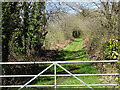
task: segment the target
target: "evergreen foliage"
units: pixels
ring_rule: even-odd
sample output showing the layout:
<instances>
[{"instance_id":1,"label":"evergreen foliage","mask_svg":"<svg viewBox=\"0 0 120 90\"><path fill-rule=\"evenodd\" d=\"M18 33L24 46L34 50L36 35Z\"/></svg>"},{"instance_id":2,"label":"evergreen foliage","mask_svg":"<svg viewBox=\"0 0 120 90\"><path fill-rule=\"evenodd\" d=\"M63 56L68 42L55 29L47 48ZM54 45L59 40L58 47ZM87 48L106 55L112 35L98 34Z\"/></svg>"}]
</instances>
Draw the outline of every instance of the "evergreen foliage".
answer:
<instances>
[{"instance_id":1,"label":"evergreen foliage","mask_svg":"<svg viewBox=\"0 0 120 90\"><path fill-rule=\"evenodd\" d=\"M3 36L2 34L3 52L3 61L8 61L8 56L9 54L15 56L22 55L24 54L28 56L31 54L36 54L34 53L40 52L41 48L43 44L43 42L47 33L47 31L45 29L46 21L47 21L45 17L45 2L11 2L3 2L2 7L2 32Z\"/></svg>"}]
</instances>

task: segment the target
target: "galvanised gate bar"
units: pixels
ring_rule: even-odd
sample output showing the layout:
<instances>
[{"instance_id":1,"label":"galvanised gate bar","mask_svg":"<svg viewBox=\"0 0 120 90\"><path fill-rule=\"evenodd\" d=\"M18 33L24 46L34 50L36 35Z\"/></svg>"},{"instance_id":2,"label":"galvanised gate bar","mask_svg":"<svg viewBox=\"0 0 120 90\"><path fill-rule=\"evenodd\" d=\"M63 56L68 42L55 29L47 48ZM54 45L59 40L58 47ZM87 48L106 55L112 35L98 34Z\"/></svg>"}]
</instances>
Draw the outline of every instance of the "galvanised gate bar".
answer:
<instances>
[{"instance_id":1,"label":"galvanised gate bar","mask_svg":"<svg viewBox=\"0 0 120 90\"><path fill-rule=\"evenodd\" d=\"M32 77L30 80L23 85L1 85L0 87L20 87L19 90L25 87L55 87L55 88L57 87L70 86L68 87L73 86L86 86L91 89L94 90L92 87L93 86L117 86L117 84L87 84L87 83L82 81L82 80L77 77L78 76L118 76L120 75L119 73L115 73L99 74L73 74L69 71L60 65L60 64L71 63L107 63L118 62L118 60L102 60L98 61L50 61L46 62L48 61L44 62L0 62L0 64L4 65L11 64L22 64L20 65L25 64L52 64L45 69L36 75L0 75L0 78L5 77L3 78L12 77ZM84 84L82 85L57 85L56 82L56 77L58 76L72 76L82 83ZM37 78L37 77L41 77L43 76L54 76L54 85L30 85L28 84ZM50 68L52 68L50 67L54 66L54 74L52 75L41 75ZM56 71L56 66L60 67L61 68L69 74L57 74Z\"/></svg>"}]
</instances>

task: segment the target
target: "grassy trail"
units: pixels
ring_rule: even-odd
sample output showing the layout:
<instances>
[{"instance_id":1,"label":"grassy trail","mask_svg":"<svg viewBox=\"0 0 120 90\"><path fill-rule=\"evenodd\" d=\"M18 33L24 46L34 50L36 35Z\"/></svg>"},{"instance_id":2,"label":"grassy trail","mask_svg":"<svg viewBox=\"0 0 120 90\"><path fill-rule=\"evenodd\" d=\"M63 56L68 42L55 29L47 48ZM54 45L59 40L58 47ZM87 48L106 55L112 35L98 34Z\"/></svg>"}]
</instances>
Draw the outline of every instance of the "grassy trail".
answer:
<instances>
[{"instance_id":1,"label":"grassy trail","mask_svg":"<svg viewBox=\"0 0 120 90\"><path fill-rule=\"evenodd\" d=\"M76 38L72 43L67 46L61 51L57 54L59 55L56 59L58 62L59 60L62 61L60 60L67 61L85 61L89 60L87 58L87 51L82 49L82 39L80 38ZM86 63L81 63L77 64L61 64L61 66L62 66L72 73L81 74L94 74L99 73L97 69L94 66L94 64ZM57 77L57 85L76 85L83 84L77 80L73 77L72 76L70 77ZM90 84L102 84L99 79L101 77L99 76L80 76L82 77L77 77L80 79L84 81L85 83ZM40 80L37 84L38 85L43 85L47 84L49 85L54 84L54 77L49 78L51 77L46 78L48 79L41 80L44 77L42 77L38 80ZM67 73L58 67L57 68L57 74L63 74L61 73L67 74ZM69 88L88 88L86 87L66 87ZM100 86L98 87L92 87L95 88L105 88L105 86L103 87L104 86ZM60 88L67 88L65 87L57 87Z\"/></svg>"},{"instance_id":2,"label":"grassy trail","mask_svg":"<svg viewBox=\"0 0 120 90\"><path fill-rule=\"evenodd\" d=\"M73 59L72 60L73 61L86 61L88 60L86 56L87 51L86 50L82 50L82 39L80 38L76 38L72 43L62 50L67 51L68 51L72 52L70 56L70 54L66 53L67 54L63 56L66 56L68 62L69 61L70 61L71 59L69 60L69 57L72 56ZM73 68L75 69L69 70L69 71L73 73L84 74L93 74L98 73L97 69L91 64L87 63L82 63L80 64L72 64L72 65L70 64L66 65L66 69L68 65L69 66L74 66ZM99 77L97 76L81 76L83 77L79 77L79 79L83 80L85 83L90 84L100 84ZM64 78L63 77L64 81L59 83L59 82L56 84L65 85L76 85L83 84L77 80L73 77L67 77L69 78ZM71 87L74 88L81 88L79 87ZM60 88L64 88L66 87L62 87ZM65 67L64 64L63 67Z\"/></svg>"}]
</instances>

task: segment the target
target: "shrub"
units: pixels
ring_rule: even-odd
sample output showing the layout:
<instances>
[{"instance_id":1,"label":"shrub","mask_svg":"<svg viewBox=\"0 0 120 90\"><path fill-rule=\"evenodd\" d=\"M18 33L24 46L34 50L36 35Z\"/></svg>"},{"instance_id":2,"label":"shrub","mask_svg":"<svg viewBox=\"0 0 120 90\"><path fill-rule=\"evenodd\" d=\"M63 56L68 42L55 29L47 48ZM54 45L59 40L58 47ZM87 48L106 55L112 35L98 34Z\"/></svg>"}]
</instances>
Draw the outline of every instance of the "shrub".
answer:
<instances>
[{"instance_id":1,"label":"shrub","mask_svg":"<svg viewBox=\"0 0 120 90\"><path fill-rule=\"evenodd\" d=\"M104 59L111 59L109 60L114 59L118 59L119 54L118 56L119 48L118 49L119 44L118 46L118 40L116 39L110 39L110 41L105 43L104 48L104 50L103 55Z\"/></svg>"}]
</instances>

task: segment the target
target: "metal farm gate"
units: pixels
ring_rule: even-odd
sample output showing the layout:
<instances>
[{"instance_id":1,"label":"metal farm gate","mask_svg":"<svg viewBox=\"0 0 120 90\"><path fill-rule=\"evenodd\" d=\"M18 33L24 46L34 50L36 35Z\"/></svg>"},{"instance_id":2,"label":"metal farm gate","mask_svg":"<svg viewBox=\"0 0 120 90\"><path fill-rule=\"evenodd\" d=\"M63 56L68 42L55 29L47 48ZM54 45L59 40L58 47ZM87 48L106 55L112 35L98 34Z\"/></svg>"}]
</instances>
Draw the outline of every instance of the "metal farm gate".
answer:
<instances>
[{"instance_id":1,"label":"metal farm gate","mask_svg":"<svg viewBox=\"0 0 120 90\"><path fill-rule=\"evenodd\" d=\"M76 86L86 86L91 89L94 90L92 87L93 86L115 86L118 84L87 84L87 83L82 81L82 80L77 77L78 76L118 76L120 75L119 73L115 73L101 74L73 74L69 71L60 65L60 64L71 63L105 63L118 62L118 60L104 60L100 61L56 61L40 62L0 62L0 64L4 65L11 64L52 64L45 69L36 75L0 75L1 79L3 76L4 78L11 77L32 77L30 80L23 85L1 85L0 87L19 87L19 89L17 90L19 90L25 87L55 87L56 90L56 87L74 86L78 87ZM56 82L56 77L57 77L59 76L72 76L76 79L82 83L84 84L82 85L57 85ZM42 76L54 76L54 85L30 85L28 84L37 78L37 77L41 77ZM52 75L41 75L50 68L52 68L50 67L54 66L54 74ZM69 74L57 74L56 71L56 66L60 67L61 68Z\"/></svg>"}]
</instances>

